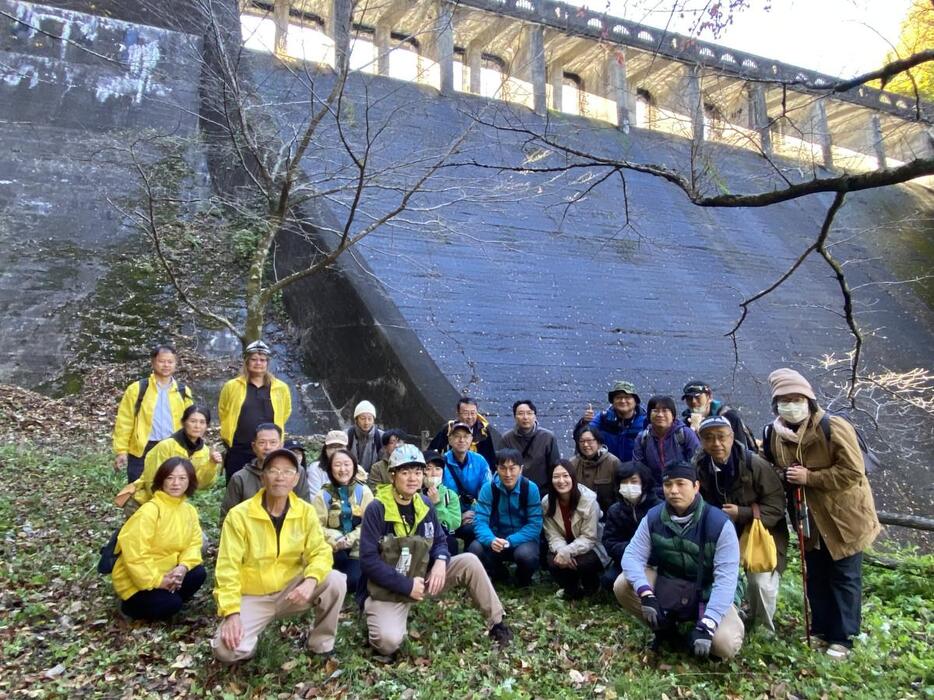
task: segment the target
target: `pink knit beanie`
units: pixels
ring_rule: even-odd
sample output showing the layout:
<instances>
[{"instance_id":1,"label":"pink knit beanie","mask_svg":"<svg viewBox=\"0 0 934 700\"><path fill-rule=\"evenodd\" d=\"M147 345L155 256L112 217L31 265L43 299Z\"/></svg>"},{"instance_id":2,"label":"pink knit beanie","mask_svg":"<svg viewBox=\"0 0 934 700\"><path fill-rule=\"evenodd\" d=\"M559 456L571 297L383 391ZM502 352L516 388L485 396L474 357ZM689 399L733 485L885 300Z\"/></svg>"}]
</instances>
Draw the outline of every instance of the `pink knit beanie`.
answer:
<instances>
[{"instance_id":1,"label":"pink knit beanie","mask_svg":"<svg viewBox=\"0 0 934 700\"><path fill-rule=\"evenodd\" d=\"M778 397L790 394L801 394L816 402L816 397L810 384L799 372L789 368L782 368L774 370L769 376L768 379L771 389L771 397L773 401Z\"/></svg>"}]
</instances>

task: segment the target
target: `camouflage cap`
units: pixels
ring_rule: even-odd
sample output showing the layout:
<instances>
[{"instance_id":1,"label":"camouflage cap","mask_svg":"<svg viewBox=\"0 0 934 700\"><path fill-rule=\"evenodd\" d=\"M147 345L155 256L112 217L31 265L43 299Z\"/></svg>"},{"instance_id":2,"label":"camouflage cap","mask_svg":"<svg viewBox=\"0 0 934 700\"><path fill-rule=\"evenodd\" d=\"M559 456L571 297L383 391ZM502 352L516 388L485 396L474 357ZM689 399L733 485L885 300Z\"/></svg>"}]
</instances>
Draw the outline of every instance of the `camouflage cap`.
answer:
<instances>
[{"instance_id":1,"label":"camouflage cap","mask_svg":"<svg viewBox=\"0 0 934 700\"><path fill-rule=\"evenodd\" d=\"M622 393L634 396L638 404L640 401L639 397L636 391L635 385L631 382L623 380L616 381L608 392L608 399L611 403L615 395Z\"/></svg>"}]
</instances>

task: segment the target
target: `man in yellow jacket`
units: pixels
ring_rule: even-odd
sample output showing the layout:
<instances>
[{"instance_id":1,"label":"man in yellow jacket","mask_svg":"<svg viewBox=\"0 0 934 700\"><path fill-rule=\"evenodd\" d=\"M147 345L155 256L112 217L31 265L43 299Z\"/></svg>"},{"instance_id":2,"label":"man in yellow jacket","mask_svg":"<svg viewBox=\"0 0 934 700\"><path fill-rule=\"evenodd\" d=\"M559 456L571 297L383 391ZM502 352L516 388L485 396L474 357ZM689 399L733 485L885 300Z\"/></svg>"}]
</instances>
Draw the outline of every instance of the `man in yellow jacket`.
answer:
<instances>
[{"instance_id":1,"label":"man in yellow jacket","mask_svg":"<svg viewBox=\"0 0 934 700\"><path fill-rule=\"evenodd\" d=\"M249 500L234 507L224 521L217 558L214 596L222 621L211 643L215 657L226 665L248 659L255 654L258 638L269 623L276 619L304 612L314 606L315 620L306 644L312 653L328 656L333 650L340 611L346 591L346 575L332 570L333 557L313 507L295 496L292 490L297 483L300 466L296 455L287 449L278 449L267 454L263 462L262 477L264 488Z\"/></svg>"},{"instance_id":2,"label":"man in yellow jacket","mask_svg":"<svg viewBox=\"0 0 934 700\"><path fill-rule=\"evenodd\" d=\"M181 416L186 407L193 403L190 389L179 383L173 377L177 363L176 349L169 344L155 345L151 353L152 374L146 379L135 381L127 387L119 405L113 435L113 449L116 455L114 463L115 470L127 469L128 483L136 481L143 473L145 456L158 442L170 436L181 428Z\"/></svg>"},{"instance_id":3,"label":"man in yellow jacket","mask_svg":"<svg viewBox=\"0 0 934 700\"><path fill-rule=\"evenodd\" d=\"M291 411L291 396L289 386L274 376L269 370L270 348L264 341L258 340L249 344L244 350L244 362L240 375L228 381L221 390L218 405L221 438L227 448L224 464L227 483L246 464L253 459L252 443L257 425L264 423L275 423L283 433Z\"/></svg>"}]
</instances>

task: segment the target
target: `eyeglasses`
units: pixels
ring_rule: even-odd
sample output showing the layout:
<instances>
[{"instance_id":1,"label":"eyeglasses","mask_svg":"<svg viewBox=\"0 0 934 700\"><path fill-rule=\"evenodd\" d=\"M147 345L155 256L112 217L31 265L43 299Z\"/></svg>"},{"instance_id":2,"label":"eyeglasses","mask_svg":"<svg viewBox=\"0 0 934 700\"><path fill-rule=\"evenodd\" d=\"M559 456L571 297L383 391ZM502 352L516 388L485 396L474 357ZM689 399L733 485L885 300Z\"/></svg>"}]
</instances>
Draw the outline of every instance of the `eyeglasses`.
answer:
<instances>
[{"instance_id":1,"label":"eyeglasses","mask_svg":"<svg viewBox=\"0 0 934 700\"><path fill-rule=\"evenodd\" d=\"M297 470L293 468L285 469L277 468L273 467L268 469L264 471L273 477L292 477L297 474Z\"/></svg>"},{"instance_id":2,"label":"eyeglasses","mask_svg":"<svg viewBox=\"0 0 934 700\"><path fill-rule=\"evenodd\" d=\"M650 412L654 414L658 414L666 412L670 413L670 409L668 408L652 408Z\"/></svg>"}]
</instances>

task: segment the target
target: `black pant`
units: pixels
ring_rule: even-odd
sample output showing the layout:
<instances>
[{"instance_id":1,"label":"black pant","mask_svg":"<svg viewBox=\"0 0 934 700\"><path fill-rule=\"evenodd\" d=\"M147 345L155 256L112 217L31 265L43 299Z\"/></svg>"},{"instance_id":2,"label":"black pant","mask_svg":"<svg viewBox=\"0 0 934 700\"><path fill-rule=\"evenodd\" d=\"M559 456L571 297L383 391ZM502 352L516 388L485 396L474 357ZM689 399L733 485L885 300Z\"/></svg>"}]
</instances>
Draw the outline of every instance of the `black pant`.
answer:
<instances>
[{"instance_id":1,"label":"black pant","mask_svg":"<svg viewBox=\"0 0 934 700\"><path fill-rule=\"evenodd\" d=\"M361 574L361 568L359 559L351 557L348 550L341 550L333 553L334 563L332 568L345 574L347 578L346 589L348 593L355 593L359 585Z\"/></svg>"},{"instance_id":2,"label":"black pant","mask_svg":"<svg viewBox=\"0 0 934 700\"><path fill-rule=\"evenodd\" d=\"M179 590L175 593L162 589L155 589L140 591L121 603L121 608L124 614L134 619L138 619L154 621L167 620L176 614L187 601L191 599L204 583L206 578L206 571L202 565L198 565L187 573Z\"/></svg>"},{"instance_id":3,"label":"black pant","mask_svg":"<svg viewBox=\"0 0 934 700\"><path fill-rule=\"evenodd\" d=\"M505 566L506 562L513 561L516 565L516 582L519 587L524 587L531 584L532 577L539 568L540 564L538 542L526 542L514 548L510 547L499 552L494 552L491 547L482 545L478 540L474 540L468 548L469 552L478 556L489 576L495 581L502 581L508 579L508 572Z\"/></svg>"},{"instance_id":4,"label":"black pant","mask_svg":"<svg viewBox=\"0 0 934 700\"><path fill-rule=\"evenodd\" d=\"M144 470L145 457L148 453L159 441L148 441L145 447L142 456L138 457L129 453L127 455L127 469L128 483L133 483L141 477Z\"/></svg>"},{"instance_id":5,"label":"black pant","mask_svg":"<svg viewBox=\"0 0 934 700\"><path fill-rule=\"evenodd\" d=\"M450 557L456 556L459 552L459 545L458 540L455 534L449 533L446 538L449 554Z\"/></svg>"},{"instance_id":6,"label":"black pant","mask_svg":"<svg viewBox=\"0 0 934 700\"><path fill-rule=\"evenodd\" d=\"M820 548L805 552L807 571L807 594L811 612L812 633L830 643L837 643L849 648L853 645L851 638L859 633L861 622L861 592L862 552L834 561L821 537Z\"/></svg>"},{"instance_id":7,"label":"black pant","mask_svg":"<svg viewBox=\"0 0 934 700\"><path fill-rule=\"evenodd\" d=\"M603 567L598 555L591 551L575 557L577 568L563 568L555 565L553 552L547 555L547 565L552 576L561 588L565 589L565 595L573 598L578 594L591 595L598 590Z\"/></svg>"},{"instance_id":8,"label":"black pant","mask_svg":"<svg viewBox=\"0 0 934 700\"><path fill-rule=\"evenodd\" d=\"M223 462L224 466L226 481L228 483L235 473L241 470L247 464L254 459L255 455L253 451L252 445L243 445L235 444L228 448Z\"/></svg>"}]
</instances>

